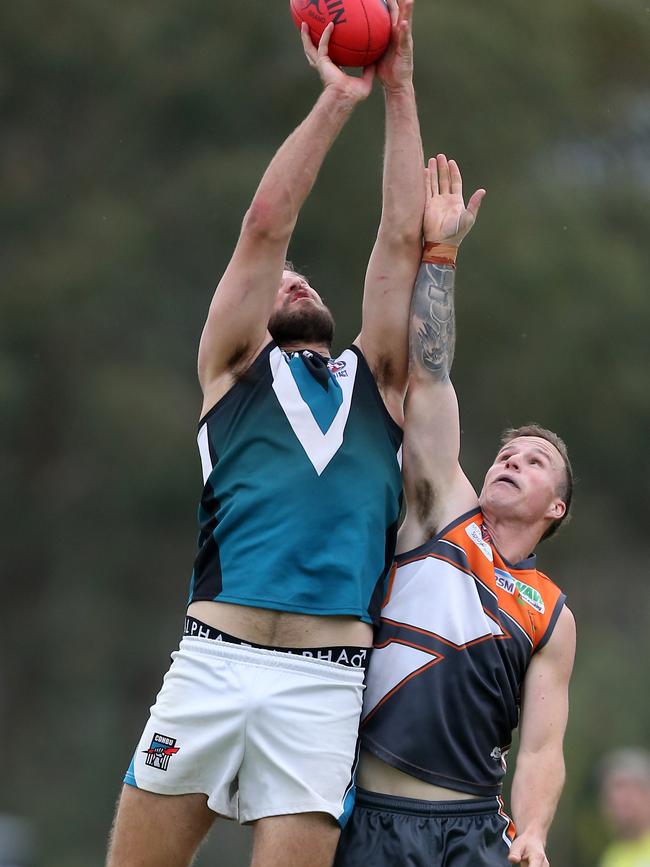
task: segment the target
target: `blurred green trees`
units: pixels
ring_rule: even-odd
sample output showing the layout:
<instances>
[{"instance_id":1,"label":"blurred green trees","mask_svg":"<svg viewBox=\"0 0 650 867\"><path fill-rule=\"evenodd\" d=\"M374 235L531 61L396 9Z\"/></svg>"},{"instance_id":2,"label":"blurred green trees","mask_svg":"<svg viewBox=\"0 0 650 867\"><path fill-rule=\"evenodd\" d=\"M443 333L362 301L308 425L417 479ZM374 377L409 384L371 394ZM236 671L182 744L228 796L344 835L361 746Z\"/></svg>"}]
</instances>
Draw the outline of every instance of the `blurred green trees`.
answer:
<instances>
[{"instance_id":1,"label":"blurred green trees","mask_svg":"<svg viewBox=\"0 0 650 867\"><path fill-rule=\"evenodd\" d=\"M2 403L4 645L0 675L2 758L0 810L33 817L40 838L42 867L99 866L120 780L179 633L194 548L200 473L194 438L200 400L194 369L198 338L214 285L229 258L244 211L273 151L307 111L320 86L304 59L286 4L170 3L25 0L3 9L0 36L2 315L0 319L0 396ZM650 715L647 680L650 614L644 553L650 484L647 438L650 431L648 245L650 230L650 8L627 0L550 0L542 6L418 0L416 12L416 80L426 153L446 152L460 161L467 187L489 189L478 225L461 252L458 282L458 346L454 377L461 401L465 466L478 483L503 426L538 419L567 439L579 481L573 523L541 553L541 566L563 586L578 620L579 643L567 746L568 782L549 848L554 865L592 866L605 837L594 798L592 768L600 753L617 743L649 743ZM339 347L354 337L359 327L360 289L379 214L383 121L379 92L359 109L335 146L298 225L290 255L327 297L337 317Z\"/></svg>"}]
</instances>

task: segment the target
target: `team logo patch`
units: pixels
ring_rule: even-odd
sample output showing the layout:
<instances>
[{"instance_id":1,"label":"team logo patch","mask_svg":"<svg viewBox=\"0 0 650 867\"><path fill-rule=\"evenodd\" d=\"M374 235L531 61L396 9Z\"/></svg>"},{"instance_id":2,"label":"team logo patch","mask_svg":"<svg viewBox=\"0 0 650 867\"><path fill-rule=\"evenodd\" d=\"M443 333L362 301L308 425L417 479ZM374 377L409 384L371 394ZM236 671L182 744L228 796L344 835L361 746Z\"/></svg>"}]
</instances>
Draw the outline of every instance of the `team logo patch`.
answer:
<instances>
[{"instance_id":1,"label":"team logo patch","mask_svg":"<svg viewBox=\"0 0 650 867\"><path fill-rule=\"evenodd\" d=\"M500 764L504 771L507 771L507 765L506 761L509 750L508 748L502 748L497 746L492 749L490 756L492 759Z\"/></svg>"},{"instance_id":2,"label":"team logo patch","mask_svg":"<svg viewBox=\"0 0 650 867\"><path fill-rule=\"evenodd\" d=\"M515 578L506 571L501 569L495 568L495 580L497 587L512 595L517 594L517 601L528 604L538 612L542 614L545 612L545 606L541 594L534 588Z\"/></svg>"},{"instance_id":3,"label":"team logo patch","mask_svg":"<svg viewBox=\"0 0 650 867\"><path fill-rule=\"evenodd\" d=\"M176 747L176 739L161 734L155 733L152 740L150 748L144 751L146 754L145 764L152 767L165 771L167 770L170 758L178 752L180 748Z\"/></svg>"},{"instance_id":4,"label":"team logo patch","mask_svg":"<svg viewBox=\"0 0 650 867\"><path fill-rule=\"evenodd\" d=\"M497 587L512 595L517 588L516 581L507 571L495 568L495 578Z\"/></svg>"},{"instance_id":5,"label":"team logo patch","mask_svg":"<svg viewBox=\"0 0 650 867\"><path fill-rule=\"evenodd\" d=\"M516 585L519 592L519 598L529 605L540 614L544 614L545 610L545 606L541 594L534 588L515 578Z\"/></svg>"},{"instance_id":6,"label":"team logo patch","mask_svg":"<svg viewBox=\"0 0 650 867\"><path fill-rule=\"evenodd\" d=\"M491 547L484 539L480 528L477 524L473 522L466 527L465 531L468 536L481 551L488 560L489 562L493 562L493 556Z\"/></svg>"},{"instance_id":7,"label":"team logo patch","mask_svg":"<svg viewBox=\"0 0 650 867\"><path fill-rule=\"evenodd\" d=\"M332 360L328 361L328 367L331 373L337 376L342 376L347 377L348 373L346 369L346 361L340 359L338 360Z\"/></svg>"}]
</instances>

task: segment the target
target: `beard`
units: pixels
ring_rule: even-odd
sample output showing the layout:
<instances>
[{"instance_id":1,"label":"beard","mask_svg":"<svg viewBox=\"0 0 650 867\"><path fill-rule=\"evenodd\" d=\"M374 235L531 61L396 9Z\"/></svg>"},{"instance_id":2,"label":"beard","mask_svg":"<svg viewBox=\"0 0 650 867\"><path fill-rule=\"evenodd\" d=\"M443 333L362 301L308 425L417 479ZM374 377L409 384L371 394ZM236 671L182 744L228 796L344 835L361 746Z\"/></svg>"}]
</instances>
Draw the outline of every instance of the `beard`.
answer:
<instances>
[{"instance_id":1,"label":"beard","mask_svg":"<svg viewBox=\"0 0 650 867\"><path fill-rule=\"evenodd\" d=\"M286 306L274 313L269 320L268 329L275 342L281 347L286 344L305 343L311 343L324 344L330 347L334 336L334 321L331 313L327 307L311 305L300 305L300 309L290 310Z\"/></svg>"}]
</instances>

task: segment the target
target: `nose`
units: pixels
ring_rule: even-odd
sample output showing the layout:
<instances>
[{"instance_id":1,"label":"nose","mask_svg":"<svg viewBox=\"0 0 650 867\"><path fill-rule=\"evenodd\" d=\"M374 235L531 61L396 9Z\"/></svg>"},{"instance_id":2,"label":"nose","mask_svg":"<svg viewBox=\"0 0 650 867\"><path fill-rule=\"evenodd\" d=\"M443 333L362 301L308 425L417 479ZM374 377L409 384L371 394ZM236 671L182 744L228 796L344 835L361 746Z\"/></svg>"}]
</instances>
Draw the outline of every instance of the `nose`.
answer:
<instances>
[{"instance_id":1,"label":"nose","mask_svg":"<svg viewBox=\"0 0 650 867\"><path fill-rule=\"evenodd\" d=\"M507 458L505 464L507 468L511 468L517 470L519 469L520 465L519 457L515 455L511 455L511 456Z\"/></svg>"}]
</instances>

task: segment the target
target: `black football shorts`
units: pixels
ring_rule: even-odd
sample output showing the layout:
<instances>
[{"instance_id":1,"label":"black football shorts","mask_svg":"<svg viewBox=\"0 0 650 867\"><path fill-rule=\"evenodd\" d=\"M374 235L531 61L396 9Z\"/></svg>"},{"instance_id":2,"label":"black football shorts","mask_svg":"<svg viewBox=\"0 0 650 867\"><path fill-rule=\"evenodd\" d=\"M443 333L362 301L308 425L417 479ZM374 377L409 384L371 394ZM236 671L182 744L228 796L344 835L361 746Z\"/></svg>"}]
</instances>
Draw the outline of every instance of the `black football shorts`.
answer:
<instances>
[{"instance_id":1,"label":"black football shorts","mask_svg":"<svg viewBox=\"0 0 650 867\"><path fill-rule=\"evenodd\" d=\"M514 834L514 825L503 811L501 799L496 797L445 801L427 801L384 795L357 789L355 808L341 836L334 867L508 867L507 857Z\"/></svg>"}]
</instances>

